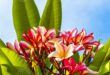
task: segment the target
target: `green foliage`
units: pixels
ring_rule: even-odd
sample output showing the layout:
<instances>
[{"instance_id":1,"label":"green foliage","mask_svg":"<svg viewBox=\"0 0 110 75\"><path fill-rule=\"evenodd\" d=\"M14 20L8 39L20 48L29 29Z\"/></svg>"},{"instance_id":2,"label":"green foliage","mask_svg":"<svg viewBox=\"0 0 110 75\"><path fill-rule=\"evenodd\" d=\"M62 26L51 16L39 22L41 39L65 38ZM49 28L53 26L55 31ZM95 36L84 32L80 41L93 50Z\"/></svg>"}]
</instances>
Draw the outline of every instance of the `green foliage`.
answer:
<instances>
[{"instance_id":1,"label":"green foliage","mask_svg":"<svg viewBox=\"0 0 110 75\"><path fill-rule=\"evenodd\" d=\"M42 73L39 66L37 65L35 65L34 68L35 74L38 75L42 75Z\"/></svg>"},{"instance_id":2,"label":"green foliage","mask_svg":"<svg viewBox=\"0 0 110 75\"><path fill-rule=\"evenodd\" d=\"M47 1L43 14L41 19L39 25L45 26L47 28L55 28L58 34L59 29L60 31L62 17L62 11L61 4L61 0L47 0Z\"/></svg>"},{"instance_id":3,"label":"green foliage","mask_svg":"<svg viewBox=\"0 0 110 75\"><path fill-rule=\"evenodd\" d=\"M18 40L21 40L22 38L22 34L29 29L34 26L38 26L38 25L40 18L38 10L34 2L34 0L13 0L13 17L14 25Z\"/></svg>"},{"instance_id":4,"label":"green foliage","mask_svg":"<svg viewBox=\"0 0 110 75\"><path fill-rule=\"evenodd\" d=\"M13 0L13 17L14 25L18 40L21 40L22 38L22 34L28 30L30 28L34 26L42 25L48 28L55 28L57 32L60 30L61 24L62 15L61 4L61 0L47 0L47 3L41 19L41 21L40 18L39 13L34 1L35 0ZM40 24L39 21L40 20Z\"/></svg>"},{"instance_id":5,"label":"green foliage","mask_svg":"<svg viewBox=\"0 0 110 75\"><path fill-rule=\"evenodd\" d=\"M33 75L32 71L30 69L27 64L18 54L13 51L6 48L1 48L0 51L0 60L3 60L1 61L0 62L0 67L1 69L0 70L2 74L3 75Z\"/></svg>"},{"instance_id":6,"label":"green foliage","mask_svg":"<svg viewBox=\"0 0 110 75\"><path fill-rule=\"evenodd\" d=\"M6 64L2 64L1 66L0 64L1 70L0 69L1 73L0 71L1 75L10 75L14 74L14 68Z\"/></svg>"},{"instance_id":7,"label":"green foliage","mask_svg":"<svg viewBox=\"0 0 110 75\"><path fill-rule=\"evenodd\" d=\"M109 75L108 73L110 72L110 61L105 64L101 66L99 73L99 75L106 75L104 74Z\"/></svg>"},{"instance_id":8,"label":"green foliage","mask_svg":"<svg viewBox=\"0 0 110 75\"><path fill-rule=\"evenodd\" d=\"M0 47L6 47L3 41L0 39Z\"/></svg>"},{"instance_id":9,"label":"green foliage","mask_svg":"<svg viewBox=\"0 0 110 75\"><path fill-rule=\"evenodd\" d=\"M93 70L101 72L101 71L105 66L107 63L108 61L109 63L110 58L109 60L110 56L110 38L105 45L100 49L99 50L96 54L94 58L92 63L90 64L89 68Z\"/></svg>"},{"instance_id":10,"label":"green foliage","mask_svg":"<svg viewBox=\"0 0 110 75\"><path fill-rule=\"evenodd\" d=\"M18 40L21 40L22 38L22 34L32 27L35 26L42 25L48 28L55 28L58 34L59 29L60 31L61 23L62 15L61 4L61 0L47 0L47 3L41 19L41 21L40 18L39 13L34 1L35 0L13 0L13 17L14 25ZM40 23L38 22L40 21Z\"/></svg>"},{"instance_id":11,"label":"green foliage","mask_svg":"<svg viewBox=\"0 0 110 75\"><path fill-rule=\"evenodd\" d=\"M78 52L74 53L73 59L74 58L76 62L80 62L80 57Z\"/></svg>"}]
</instances>

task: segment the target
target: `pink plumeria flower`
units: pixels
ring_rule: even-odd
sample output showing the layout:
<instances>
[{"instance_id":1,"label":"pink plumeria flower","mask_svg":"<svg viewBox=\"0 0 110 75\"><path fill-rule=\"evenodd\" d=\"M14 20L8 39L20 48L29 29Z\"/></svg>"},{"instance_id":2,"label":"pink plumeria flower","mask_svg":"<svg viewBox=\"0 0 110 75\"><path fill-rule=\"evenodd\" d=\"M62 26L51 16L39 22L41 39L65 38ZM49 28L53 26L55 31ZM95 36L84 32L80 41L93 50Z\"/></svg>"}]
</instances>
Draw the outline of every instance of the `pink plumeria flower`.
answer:
<instances>
[{"instance_id":1,"label":"pink plumeria flower","mask_svg":"<svg viewBox=\"0 0 110 75\"><path fill-rule=\"evenodd\" d=\"M56 57L54 58L58 61L60 61L67 58L71 57L73 55L74 45L70 44L72 45L66 46L65 45L58 43L60 42L55 42L55 46L54 44L55 48L55 51L51 52L48 56L49 58L54 57Z\"/></svg>"},{"instance_id":2,"label":"pink plumeria flower","mask_svg":"<svg viewBox=\"0 0 110 75\"><path fill-rule=\"evenodd\" d=\"M16 40L15 39L14 45L9 42L6 43L7 47L12 50L13 50L18 53L21 57L27 60L29 58L28 55L29 53L21 47L19 42ZM24 46L26 47L25 43Z\"/></svg>"},{"instance_id":3,"label":"pink plumeria flower","mask_svg":"<svg viewBox=\"0 0 110 75\"><path fill-rule=\"evenodd\" d=\"M60 34L60 38L62 39L64 44L68 44L73 43L72 39L75 38L76 35L78 31L77 28L73 29L72 31L68 31Z\"/></svg>"},{"instance_id":4,"label":"pink plumeria flower","mask_svg":"<svg viewBox=\"0 0 110 75\"><path fill-rule=\"evenodd\" d=\"M23 35L26 41L32 40L37 43L38 42L45 42L50 39L52 39L56 37L56 34L55 29L52 29L46 30L45 27L40 26L36 28L34 26L34 28L30 30L28 34L25 34ZM30 38L28 40L25 38ZM27 35L27 36L26 37L26 35Z\"/></svg>"},{"instance_id":5,"label":"pink plumeria flower","mask_svg":"<svg viewBox=\"0 0 110 75\"><path fill-rule=\"evenodd\" d=\"M23 54L19 45L19 44L18 40L15 40L14 45L12 43L8 42L6 44L7 48L8 48L15 51L19 54L22 55Z\"/></svg>"},{"instance_id":6,"label":"pink plumeria flower","mask_svg":"<svg viewBox=\"0 0 110 75\"><path fill-rule=\"evenodd\" d=\"M41 26L37 27L38 28L34 27L33 29L29 29L31 30L27 33L28 34L24 33L23 36L26 41L26 42L30 43L31 47L32 45L34 49L35 48L38 50L42 48L46 50L47 53L50 53L48 49L52 49L51 46L52 48L54 43L49 41L52 40L56 38L56 34L55 29L51 29L47 30L45 27Z\"/></svg>"},{"instance_id":7,"label":"pink plumeria flower","mask_svg":"<svg viewBox=\"0 0 110 75\"><path fill-rule=\"evenodd\" d=\"M70 59L65 59L62 61L63 65L63 68L69 71L71 75L72 74L73 75L74 73L79 72L80 74L81 75L81 72L82 74L85 69L86 71L86 66L82 63L81 62L77 63L75 61L73 58L68 58Z\"/></svg>"},{"instance_id":8,"label":"pink plumeria flower","mask_svg":"<svg viewBox=\"0 0 110 75\"><path fill-rule=\"evenodd\" d=\"M6 44L7 48L12 49L10 50L15 50L15 48L12 43L8 42Z\"/></svg>"},{"instance_id":9,"label":"pink plumeria flower","mask_svg":"<svg viewBox=\"0 0 110 75\"><path fill-rule=\"evenodd\" d=\"M88 35L86 35L86 33L84 29L82 29L82 31L80 33L76 35L75 39L73 39L73 43L74 41L75 45L80 44L82 44L84 48L84 49L88 50L92 50L93 46L97 46L98 47L100 43L98 41L94 41L94 37L93 33L91 33Z\"/></svg>"},{"instance_id":10,"label":"pink plumeria flower","mask_svg":"<svg viewBox=\"0 0 110 75\"><path fill-rule=\"evenodd\" d=\"M46 30L45 27L41 27L41 26L37 28L34 28L34 29L37 33L37 38L35 39L38 39L39 37L40 41L45 42L47 40L52 39L56 37L56 34L55 29L52 29Z\"/></svg>"},{"instance_id":11,"label":"pink plumeria flower","mask_svg":"<svg viewBox=\"0 0 110 75\"><path fill-rule=\"evenodd\" d=\"M97 49L100 43L98 41L94 41L94 38L93 33L91 33L88 35L87 35L85 30L83 28L82 31L78 33L78 30L76 28L72 31L70 31L63 33L61 33L60 38L61 38L63 43L69 45L67 44L72 44L76 45L77 49L80 49L76 51L83 50L85 49L86 50L92 50L93 46L97 46Z\"/></svg>"}]
</instances>

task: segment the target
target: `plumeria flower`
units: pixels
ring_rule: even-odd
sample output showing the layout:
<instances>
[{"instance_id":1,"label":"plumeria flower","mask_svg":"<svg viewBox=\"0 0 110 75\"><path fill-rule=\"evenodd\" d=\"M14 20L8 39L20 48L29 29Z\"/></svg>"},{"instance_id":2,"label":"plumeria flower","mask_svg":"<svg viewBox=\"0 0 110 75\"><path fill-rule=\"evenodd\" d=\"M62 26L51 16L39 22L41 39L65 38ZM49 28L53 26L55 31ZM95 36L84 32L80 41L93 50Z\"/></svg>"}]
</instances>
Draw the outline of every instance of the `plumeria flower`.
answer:
<instances>
[{"instance_id":1,"label":"plumeria flower","mask_svg":"<svg viewBox=\"0 0 110 75\"><path fill-rule=\"evenodd\" d=\"M84 29L82 29L82 30L79 34L78 31L76 28L72 31L69 31L61 34L60 37L62 40L64 44L72 44L73 43L77 48L77 49L82 50L86 49L87 50L92 50L93 46L97 46L97 49L100 44L98 41L94 41L94 38L93 33L89 33L91 34L87 35ZM75 50L77 51L79 50Z\"/></svg>"},{"instance_id":2,"label":"plumeria flower","mask_svg":"<svg viewBox=\"0 0 110 75\"><path fill-rule=\"evenodd\" d=\"M70 44L69 46L66 46L58 42L55 42L55 46L54 44L55 48L55 51L51 52L48 56L49 58L54 57L56 57L54 58L58 61L60 61L67 58L71 57L73 55L74 45Z\"/></svg>"},{"instance_id":3,"label":"plumeria flower","mask_svg":"<svg viewBox=\"0 0 110 75\"><path fill-rule=\"evenodd\" d=\"M12 43L8 42L6 44L7 48L12 49L10 50L15 50L15 48Z\"/></svg>"},{"instance_id":4,"label":"plumeria flower","mask_svg":"<svg viewBox=\"0 0 110 75\"><path fill-rule=\"evenodd\" d=\"M29 52L26 51L20 47L20 43L16 40L15 39L14 45L9 42L6 43L7 47L8 48L15 51L16 52L23 58L27 60L29 57L28 56Z\"/></svg>"},{"instance_id":5,"label":"plumeria flower","mask_svg":"<svg viewBox=\"0 0 110 75\"><path fill-rule=\"evenodd\" d=\"M84 29L82 29L82 31L78 33L78 30L76 28L71 31L69 31L62 33L58 36L57 37L55 29L46 29L46 28L42 26L36 27L35 27L31 29L26 33L23 34L24 40L19 41L18 43L17 39L12 46L12 44L8 42L6 46L12 50L16 51L19 55L27 61L30 66L32 66L33 61L37 64L38 64L41 69L43 70L44 68L47 69L51 72L53 72L52 71L48 69L47 64L46 66L45 60L47 57L48 54L48 58L53 58L49 61L54 65L57 70L58 68L59 74L63 72L62 70L65 70L69 72L71 74L69 75L73 75L78 72L78 74L83 75L88 73L93 74L97 74L98 72L93 71L86 67L85 64L84 64L80 62L76 63L74 59L71 57L73 56L75 52L77 52L81 50L86 50L83 52L87 55L89 55L90 52L91 54L91 56L94 57L95 53L92 52L95 50L91 51L94 46L95 46L97 50L101 45L98 41L94 41L94 38L93 33L89 33L91 34L87 35ZM60 60L60 64L59 62ZM59 71L60 70L62 71Z\"/></svg>"},{"instance_id":6,"label":"plumeria flower","mask_svg":"<svg viewBox=\"0 0 110 75\"><path fill-rule=\"evenodd\" d=\"M46 48L47 49L51 47L51 45L52 47L54 43L50 42L49 41L54 39L56 36L56 34L55 29L52 29L46 30L45 27L40 26L36 28L34 26L34 29L29 29L31 30L27 33L29 34L24 33L23 36L26 41L26 42L30 43L33 47L38 49L41 48Z\"/></svg>"},{"instance_id":7,"label":"plumeria flower","mask_svg":"<svg viewBox=\"0 0 110 75\"><path fill-rule=\"evenodd\" d=\"M79 75L82 75L83 71L85 71L87 69L85 65L82 63L76 63L74 59L72 58L68 58L70 59L65 59L62 61L63 65L63 68L69 71L71 75L72 73L72 75L77 72L81 74Z\"/></svg>"},{"instance_id":8,"label":"plumeria flower","mask_svg":"<svg viewBox=\"0 0 110 75\"><path fill-rule=\"evenodd\" d=\"M49 53L49 51L53 51L54 48L53 47L54 43L49 40L54 40L56 36L55 30L54 29L50 29L48 30L44 28L46 27L39 26L39 27L32 29L29 30L28 33L24 33L23 36L25 40L26 41L22 41L18 42L17 39L14 44L14 47L11 43L7 43L7 47L11 49L16 51L20 56L26 59L30 58L29 59L31 58L29 57L34 57L29 55L33 55L31 53L35 51L40 55L41 53L40 54L41 50L43 51L47 51L45 52ZM31 50L35 49L34 50L34 51Z\"/></svg>"},{"instance_id":9,"label":"plumeria flower","mask_svg":"<svg viewBox=\"0 0 110 75\"><path fill-rule=\"evenodd\" d=\"M14 45L12 43L8 42L6 44L7 48L8 48L15 51L19 54L22 55L23 54L20 47L18 40L15 40Z\"/></svg>"},{"instance_id":10,"label":"plumeria flower","mask_svg":"<svg viewBox=\"0 0 110 75\"><path fill-rule=\"evenodd\" d=\"M97 41L93 41L94 39L93 33L91 33L88 35L86 35L86 33L84 29L82 29L82 31L78 34L77 35L75 38L74 40L73 38L73 42L77 45L78 44L82 44L84 48L84 49L88 50L92 50L93 46L97 46L98 47L100 43Z\"/></svg>"},{"instance_id":11,"label":"plumeria flower","mask_svg":"<svg viewBox=\"0 0 110 75\"><path fill-rule=\"evenodd\" d=\"M68 44L73 43L72 39L75 38L76 35L78 31L76 27L75 29L74 29L71 31L67 31L63 33L60 34L60 38L62 39L64 44Z\"/></svg>"}]
</instances>

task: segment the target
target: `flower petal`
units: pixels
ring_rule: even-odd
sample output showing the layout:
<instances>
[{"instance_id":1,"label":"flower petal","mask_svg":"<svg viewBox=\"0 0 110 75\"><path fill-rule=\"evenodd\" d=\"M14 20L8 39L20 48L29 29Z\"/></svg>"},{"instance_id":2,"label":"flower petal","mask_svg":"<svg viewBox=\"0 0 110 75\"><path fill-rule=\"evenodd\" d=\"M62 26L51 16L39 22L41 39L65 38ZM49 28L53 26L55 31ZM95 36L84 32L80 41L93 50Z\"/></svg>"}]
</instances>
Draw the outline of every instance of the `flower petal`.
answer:
<instances>
[{"instance_id":1,"label":"flower petal","mask_svg":"<svg viewBox=\"0 0 110 75\"><path fill-rule=\"evenodd\" d=\"M35 37L36 35L34 30L32 29L30 29L28 33L29 38L31 39L35 39Z\"/></svg>"},{"instance_id":2,"label":"flower petal","mask_svg":"<svg viewBox=\"0 0 110 75\"><path fill-rule=\"evenodd\" d=\"M72 44L70 45L69 45L65 52L65 56L66 54L65 58L68 58L72 56L73 55L74 45Z\"/></svg>"},{"instance_id":3,"label":"flower petal","mask_svg":"<svg viewBox=\"0 0 110 75\"><path fill-rule=\"evenodd\" d=\"M78 29L76 28L74 29L73 29L72 33L72 37L75 37L78 32Z\"/></svg>"},{"instance_id":4,"label":"flower petal","mask_svg":"<svg viewBox=\"0 0 110 75\"><path fill-rule=\"evenodd\" d=\"M48 56L48 58L55 57L56 52L51 52Z\"/></svg>"},{"instance_id":5,"label":"flower petal","mask_svg":"<svg viewBox=\"0 0 110 75\"><path fill-rule=\"evenodd\" d=\"M46 38L51 37L55 37L55 33L56 35L55 30L56 29L51 29L47 31L45 35Z\"/></svg>"},{"instance_id":6,"label":"flower petal","mask_svg":"<svg viewBox=\"0 0 110 75\"><path fill-rule=\"evenodd\" d=\"M83 39L86 34L85 30L83 28L82 30L76 37L75 44L76 42L76 44L81 42L82 38Z\"/></svg>"},{"instance_id":7,"label":"flower petal","mask_svg":"<svg viewBox=\"0 0 110 75\"><path fill-rule=\"evenodd\" d=\"M56 61L61 61L65 58L55 58Z\"/></svg>"},{"instance_id":8,"label":"flower petal","mask_svg":"<svg viewBox=\"0 0 110 75\"><path fill-rule=\"evenodd\" d=\"M62 45L60 43L56 42L55 41L55 45L54 45L57 52L59 53L63 53L64 52L63 48L64 49Z\"/></svg>"},{"instance_id":9,"label":"flower petal","mask_svg":"<svg viewBox=\"0 0 110 75\"><path fill-rule=\"evenodd\" d=\"M58 51L54 51L52 52L48 55L49 58L53 57L57 57L58 59L59 55L57 52Z\"/></svg>"},{"instance_id":10,"label":"flower petal","mask_svg":"<svg viewBox=\"0 0 110 75\"><path fill-rule=\"evenodd\" d=\"M29 50L32 46L28 44L28 43L24 41L20 41L20 46L21 44L23 48L29 48Z\"/></svg>"},{"instance_id":11,"label":"flower petal","mask_svg":"<svg viewBox=\"0 0 110 75\"><path fill-rule=\"evenodd\" d=\"M76 73L78 71L82 71L86 70L86 66L82 63L78 63L76 66Z\"/></svg>"},{"instance_id":12,"label":"flower petal","mask_svg":"<svg viewBox=\"0 0 110 75\"><path fill-rule=\"evenodd\" d=\"M14 50L15 50L14 46L9 42L6 43L6 44L9 49Z\"/></svg>"},{"instance_id":13,"label":"flower petal","mask_svg":"<svg viewBox=\"0 0 110 75\"><path fill-rule=\"evenodd\" d=\"M88 73L94 75L98 75L98 72L96 71L90 70L92 69L87 68Z\"/></svg>"},{"instance_id":14,"label":"flower petal","mask_svg":"<svg viewBox=\"0 0 110 75\"><path fill-rule=\"evenodd\" d=\"M18 53L18 54L22 54L21 49L19 45L19 44L18 40L15 40L14 45L15 48Z\"/></svg>"},{"instance_id":15,"label":"flower petal","mask_svg":"<svg viewBox=\"0 0 110 75\"><path fill-rule=\"evenodd\" d=\"M23 37L26 41L30 42L30 40L27 34L25 33L24 32Z\"/></svg>"},{"instance_id":16,"label":"flower petal","mask_svg":"<svg viewBox=\"0 0 110 75\"><path fill-rule=\"evenodd\" d=\"M92 32L90 35L89 33L89 35L84 37L83 42L84 43L86 43L92 41L94 39L93 34Z\"/></svg>"},{"instance_id":17,"label":"flower petal","mask_svg":"<svg viewBox=\"0 0 110 75\"><path fill-rule=\"evenodd\" d=\"M74 59L72 58L70 58L69 61L70 65L75 65L76 63Z\"/></svg>"},{"instance_id":18,"label":"flower petal","mask_svg":"<svg viewBox=\"0 0 110 75\"><path fill-rule=\"evenodd\" d=\"M74 51L72 52L76 52L84 49L84 46L80 44L81 45L76 45Z\"/></svg>"}]
</instances>

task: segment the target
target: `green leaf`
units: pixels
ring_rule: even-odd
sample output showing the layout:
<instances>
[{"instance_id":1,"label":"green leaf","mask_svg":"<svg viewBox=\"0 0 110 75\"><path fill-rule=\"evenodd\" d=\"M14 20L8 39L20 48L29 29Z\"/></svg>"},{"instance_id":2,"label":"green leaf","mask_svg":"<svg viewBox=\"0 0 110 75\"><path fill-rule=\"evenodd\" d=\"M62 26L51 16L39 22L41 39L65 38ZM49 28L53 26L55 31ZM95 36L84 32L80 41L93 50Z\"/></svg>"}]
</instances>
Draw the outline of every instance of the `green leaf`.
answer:
<instances>
[{"instance_id":1,"label":"green leaf","mask_svg":"<svg viewBox=\"0 0 110 75\"><path fill-rule=\"evenodd\" d=\"M35 3L34 0L24 0L25 4L25 6L28 18L31 26L38 26L40 20L39 11L38 13L38 8L37 8Z\"/></svg>"},{"instance_id":2,"label":"green leaf","mask_svg":"<svg viewBox=\"0 0 110 75\"><path fill-rule=\"evenodd\" d=\"M108 73L109 71L110 73L110 61L106 63L107 64L102 65L99 71L99 75L104 75ZM109 50L110 50L110 49L109 48Z\"/></svg>"},{"instance_id":3,"label":"green leaf","mask_svg":"<svg viewBox=\"0 0 110 75\"><path fill-rule=\"evenodd\" d=\"M107 73L103 75L110 75L110 72Z\"/></svg>"},{"instance_id":4,"label":"green leaf","mask_svg":"<svg viewBox=\"0 0 110 75\"><path fill-rule=\"evenodd\" d=\"M40 69L39 65L35 65L34 68L35 74L38 75L42 75L42 73Z\"/></svg>"},{"instance_id":5,"label":"green leaf","mask_svg":"<svg viewBox=\"0 0 110 75\"><path fill-rule=\"evenodd\" d=\"M0 75L10 75L14 74L14 68L9 66L10 65L3 64L1 66L0 64L1 70L0 74L1 73Z\"/></svg>"},{"instance_id":6,"label":"green leaf","mask_svg":"<svg viewBox=\"0 0 110 75\"><path fill-rule=\"evenodd\" d=\"M0 65L0 75L2 75L2 69Z\"/></svg>"},{"instance_id":7,"label":"green leaf","mask_svg":"<svg viewBox=\"0 0 110 75\"><path fill-rule=\"evenodd\" d=\"M110 48L109 48L104 60L103 61L99 70L99 74L104 74L108 72L110 72Z\"/></svg>"},{"instance_id":8,"label":"green leaf","mask_svg":"<svg viewBox=\"0 0 110 75\"><path fill-rule=\"evenodd\" d=\"M94 58L92 63L90 64L89 68L96 71L100 71L99 70L101 67L103 65L107 62L109 61L110 53L110 48L109 50L110 46L110 38L105 45L100 49L99 50L96 54Z\"/></svg>"},{"instance_id":9,"label":"green leaf","mask_svg":"<svg viewBox=\"0 0 110 75\"><path fill-rule=\"evenodd\" d=\"M34 0L13 0L13 12L12 10L13 14L13 17L14 25L18 40L21 40L22 38L22 34L26 31L31 27L35 26L39 26L38 25L40 18L38 10L35 4Z\"/></svg>"},{"instance_id":10,"label":"green leaf","mask_svg":"<svg viewBox=\"0 0 110 75\"><path fill-rule=\"evenodd\" d=\"M45 26L47 28L55 28L58 34L59 29L60 30L62 18L62 11L61 4L61 0L47 0L47 1L43 14L41 19L39 25Z\"/></svg>"},{"instance_id":11,"label":"green leaf","mask_svg":"<svg viewBox=\"0 0 110 75\"><path fill-rule=\"evenodd\" d=\"M6 47L6 46L2 40L0 38L0 47Z\"/></svg>"},{"instance_id":12,"label":"green leaf","mask_svg":"<svg viewBox=\"0 0 110 75\"><path fill-rule=\"evenodd\" d=\"M76 52L75 54L74 52L73 58L74 58L76 62L80 62L80 57L78 52Z\"/></svg>"},{"instance_id":13,"label":"green leaf","mask_svg":"<svg viewBox=\"0 0 110 75\"><path fill-rule=\"evenodd\" d=\"M7 70L8 71L9 68L10 68L11 72L8 72L8 73L11 73L11 75L33 75L32 71L30 70L30 68L28 67L28 64L17 53L9 49L6 48L2 48L0 49L0 60L2 60L2 61L0 61L0 65L2 65L1 68L3 73L2 73L3 75L8 75L4 73L5 71L2 70ZM13 71L14 71L14 74L13 74ZM6 66L4 66L5 64ZM2 67L4 68L2 69ZM13 69L11 70L11 69ZM12 71L12 70L14 70Z\"/></svg>"}]
</instances>

